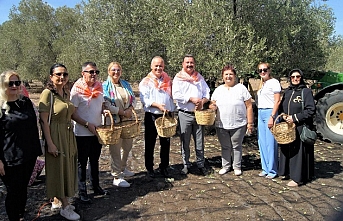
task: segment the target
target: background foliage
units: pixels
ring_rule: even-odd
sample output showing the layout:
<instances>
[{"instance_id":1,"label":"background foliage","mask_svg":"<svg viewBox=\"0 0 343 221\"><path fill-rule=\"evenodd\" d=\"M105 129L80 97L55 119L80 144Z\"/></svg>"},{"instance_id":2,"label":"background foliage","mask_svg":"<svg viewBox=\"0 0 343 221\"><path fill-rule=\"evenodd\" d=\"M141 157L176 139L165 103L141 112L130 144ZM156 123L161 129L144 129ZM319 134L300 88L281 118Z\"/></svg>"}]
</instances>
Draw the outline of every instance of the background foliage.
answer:
<instances>
[{"instance_id":1,"label":"background foliage","mask_svg":"<svg viewBox=\"0 0 343 221\"><path fill-rule=\"evenodd\" d=\"M101 71L101 79L107 78L107 66L112 60L122 63L125 78L132 81L140 80L149 71L151 58L159 54L166 60L166 71L173 77L180 69L183 55L190 53L196 57L197 70L207 77L218 77L221 69L227 63L233 63L242 77L253 74L259 61L270 62L276 76L284 76L289 69L300 68L309 73L314 70L330 70L343 73L343 42L341 36L333 36L335 18L331 9L325 6L316 6L316 0L93 0L85 1L73 8L63 7L55 9L41 0L22 0L18 7L13 7L10 14L10 20L0 25L0 70L15 69L27 80L37 79L44 80L47 76L51 65L56 62L64 63L68 68L72 80L76 80L80 75L81 64L86 61L96 61Z\"/></svg>"}]
</instances>

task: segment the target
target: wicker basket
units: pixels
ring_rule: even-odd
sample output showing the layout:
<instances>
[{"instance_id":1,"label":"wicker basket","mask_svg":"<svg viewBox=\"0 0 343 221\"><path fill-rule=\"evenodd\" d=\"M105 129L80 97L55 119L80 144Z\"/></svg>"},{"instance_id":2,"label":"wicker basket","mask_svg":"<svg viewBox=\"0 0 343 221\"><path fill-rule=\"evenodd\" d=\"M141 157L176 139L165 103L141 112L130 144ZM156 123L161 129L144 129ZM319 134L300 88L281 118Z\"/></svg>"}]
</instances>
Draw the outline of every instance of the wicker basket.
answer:
<instances>
[{"instance_id":1,"label":"wicker basket","mask_svg":"<svg viewBox=\"0 0 343 221\"><path fill-rule=\"evenodd\" d=\"M159 117L159 118L155 120L155 124L157 131L158 135L161 137L171 137L175 135L176 133L177 121L175 118L169 117L165 117L165 113L167 112L164 112L162 117Z\"/></svg>"},{"instance_id":2,"label":"wicker basket","mask_svg":"<svg viewBox=\"0 0 343 221\"><path fill-rule=\"evenodd\" d=\"M120 137L123 139L128 139L133 138L139 135L140 133L141 122L142 121L138 120L136 112L135 113L134 108L132 111L135 117L135 120L131 120L123 121L117 124L119 126L123 129L122 130Z\"/></svg>"},{"instance_id":3,"label":"wicker basket","mask_svg":"<svg viewBox=\"0 0 343 221\"><path fill-rule=\"evenodd\" d=\"M195 115L196 121L199 125L213 125L215 120L215 111L211 109L205 109L207 110L195 111Z\"/></svg>"},{"instance_id":4,"label":"wicker basket","mask_svg":"<svg viewBox=\"0 0 343 221\"><path fill-rule=\"evenodd\" d=\"M275 119L273 127L270 129L275 138L276 141L280 144L288 144L294 141L296 138L295 124L293 123L290 124L286 122L276 123L279 117L281 117L285 114L281 114Z\"/></svg>"},{"instance_id":5,"label":"wicker basket","mask_svg":"<svg viewBox=\"0 0 343 221\"><path fill-rule=\"evenodd\" d=\"M111 121L111 125L103 125L99 127L96 128L98 136L99 143L104 144L102 145L117 144L119 141L119 139L121 135L122 128L117 126L114 126L113 116L110 114L109 115Z\"/></svg>"}]
</instances>

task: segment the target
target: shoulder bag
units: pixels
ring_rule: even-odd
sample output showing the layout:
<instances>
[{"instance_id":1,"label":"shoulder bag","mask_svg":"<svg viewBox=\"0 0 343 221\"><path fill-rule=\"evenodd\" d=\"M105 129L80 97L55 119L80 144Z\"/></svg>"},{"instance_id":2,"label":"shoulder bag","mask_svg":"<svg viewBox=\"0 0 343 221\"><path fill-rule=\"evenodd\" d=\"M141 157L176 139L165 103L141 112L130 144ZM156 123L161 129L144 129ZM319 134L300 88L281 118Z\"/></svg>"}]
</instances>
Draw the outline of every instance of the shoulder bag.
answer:
<instances>
[{"instance_id":1,"label":"shoulder bag","mask_svg":"<svg viewBox=\"0 0 343 221\"><path fill-rule=\"evenodd\" d=\"M316 143L317 136L316 132L312 130L310 130L306 124L304 124L302 130L301 135L300 133L300 138L303 143L310 145L314 145L315 141ZM304 110L304 102L303 89L301 93L302 105L302 110Z\"/></svg>"}]
</instances>

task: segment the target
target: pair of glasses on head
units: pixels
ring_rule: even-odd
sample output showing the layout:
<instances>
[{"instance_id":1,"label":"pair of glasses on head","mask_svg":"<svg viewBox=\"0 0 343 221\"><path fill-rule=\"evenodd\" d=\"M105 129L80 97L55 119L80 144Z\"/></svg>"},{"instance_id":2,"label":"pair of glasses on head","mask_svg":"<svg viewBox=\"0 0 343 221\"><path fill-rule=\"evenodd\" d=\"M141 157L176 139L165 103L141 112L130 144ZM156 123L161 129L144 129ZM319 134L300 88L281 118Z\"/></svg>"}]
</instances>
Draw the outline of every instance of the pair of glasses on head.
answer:
<instances>
[{"instance_id":1,"label":"pair of glasses on head","mask_svg":"<svg viewBox=\"0 0 343 221\"><path fill-rule=\"evenodd\" d=\"M299 79L301 78L301 75L294 75L296 76L292 75L291 78L292 79L296 79L294 78Z\"/></svg>"},{"instance_id":2,"label":"pair of glasses on head","mask_svg":"<svg viewBox=\"0 0 343 221\"><path fill-rule=\"evenodd\" d=\"M264 68L262 69L258 69L258 71L259 73L266 72L270 69L268 68Z\"/></svg>"},{"instance_id":3,"label":"pair of glasses on head","mask_svg":"<svg viewBox=\"0 0 343 221\"><path fill-rule=\"evenodd\" d=\"M60 72L58 73L54 73L55 76L61 77L63 74L63 77L67 77L69 74L66 72Z\"/></svg>"},{"instance_id":4,"label":"pair of glasses on head","mask_svg":"<svg viewBox=\"0 0 343 221\"><path fill-rule=\"evenodd\" d=\"M112 72L121 72L121 69L111 69Z\"/></svg>"},{"instance_id":5,"label":"pair of glasses on head","mask_svg":"<svg viewBox=\"0 0 343 221\"><path fill-rule=\"evenodd\" d=\"M82 71L90 74L92 74L90 75L97 74L97 75L101 72L98 70L90 70L88 71Z\"/></svg>"},{"instance_id":6,"label":"pair of glasses on head","mask_svg":"<svg viewBox=\"0 0 343 221\"><path fill-rule=\"evenodd\" d=\"M21 81L9 81L8 84L9 87L13 87L14 85L18 87L19 86L21 85Z\"/></svg>"}]
</instances>

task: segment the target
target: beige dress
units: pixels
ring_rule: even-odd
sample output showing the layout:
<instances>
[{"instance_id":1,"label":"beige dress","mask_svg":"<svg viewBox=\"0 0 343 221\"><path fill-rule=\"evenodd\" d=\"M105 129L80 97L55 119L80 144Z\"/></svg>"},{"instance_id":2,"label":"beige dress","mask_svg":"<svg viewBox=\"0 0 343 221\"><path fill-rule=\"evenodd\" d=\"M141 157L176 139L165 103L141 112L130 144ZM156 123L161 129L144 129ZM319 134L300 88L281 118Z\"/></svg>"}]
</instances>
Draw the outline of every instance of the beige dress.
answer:
<instances>
[{"instance_id":1,"label":"beige dress","mask_svg":"<svg viewBox=\"0 0 343 221\"><path fill-rule=\"evenodd\" d=\"M59 156L55 158L54 156L46 152L45 154L46 166L46 182L47 196L48 198L57 197L63 198L64 197L73 197L77 189L77 149L76 142L71 121L71 116L75 109L74 105L70 102L68 94L64 97L63 97L53 93L53 107L50 125L50 132L53 142L56 146L59 152ZM40 96L39 107L39 112L49 112L50 108L50 97L52 94L49 89L45 89Z\"/></svg>"}]
</instances>

